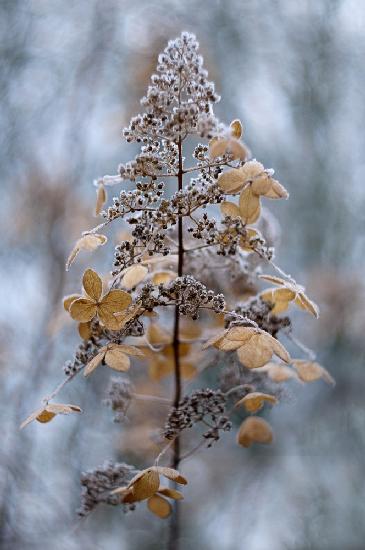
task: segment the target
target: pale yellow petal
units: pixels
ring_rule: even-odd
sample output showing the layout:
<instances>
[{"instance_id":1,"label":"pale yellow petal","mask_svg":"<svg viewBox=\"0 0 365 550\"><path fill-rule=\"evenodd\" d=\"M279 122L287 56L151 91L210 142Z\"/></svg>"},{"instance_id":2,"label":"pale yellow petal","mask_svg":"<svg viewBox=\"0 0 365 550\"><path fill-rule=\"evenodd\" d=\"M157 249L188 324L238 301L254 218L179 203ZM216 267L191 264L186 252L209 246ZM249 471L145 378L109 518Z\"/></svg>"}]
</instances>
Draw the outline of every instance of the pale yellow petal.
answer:
<instances>
[{"instance_id":1,"label":"pale yellow petal","mask_svg":"<svg viewBox=\"0 0 365 550\"><path fill-rule=\"evenodd\" d=\"M103 347L98 354L93 357L87 364L84 370L84 376L87 376L91 374L103 361L105 357L106 349L106 347Z\"/></svg>"},{"instance_id":2,"label":"pale yellow petal","mask_svg":"<svg viewBox=\"0 0 365 550\"><path fill-rule=\"evenodd\" d=\"M176 470L172 468L166 467L155 467L154 469L161 475L179 484L185 485L188 483L187 479L183 476Z\"/></svg>"},{"instance_id":3,"label":"pale yellow petal","mask_svg":"<svg viewBox=\"0 0 365 550\"><path fill-rule=\"evenodd\" d=\"M219 175L218 184L220 188L223 192L228 194L232 193L236 193L241 190L245 182L245 180L241 173L239 169L232 169Z\"/></svg>"},{"instance_id":4,"label":"pale yellow petal","mask_svg":"<svg viewBox=\"0 0 365 550\"><path fill-rule=\"evenodd\" d=\"M108 349L105 355L105 361L108 366L113 369L117 371L124 372L130 369L130 360L128 356L119 349L113 349Z\"/></svg>"},{"instance_id":5,"label":"pale yellow petal","mask_svg":"<svg viewBox=\"0 0 365 550\"><path fill-rule=\"evenodd\" d=\"M235 218L240 217L240 210L238 206L235 203L227 201L223 201L220 205L220 208L222 215L226 216L230 216L231 218Z\"/></svg>"}]
</instances>

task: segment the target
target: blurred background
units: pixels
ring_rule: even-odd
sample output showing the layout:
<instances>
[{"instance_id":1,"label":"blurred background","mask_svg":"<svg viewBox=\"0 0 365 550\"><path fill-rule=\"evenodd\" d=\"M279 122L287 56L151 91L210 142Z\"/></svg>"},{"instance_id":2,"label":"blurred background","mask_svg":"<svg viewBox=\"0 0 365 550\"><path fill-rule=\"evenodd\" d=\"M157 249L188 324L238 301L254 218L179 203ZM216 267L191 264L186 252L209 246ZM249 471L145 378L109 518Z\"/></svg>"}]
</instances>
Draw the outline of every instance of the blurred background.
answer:
<instances>
[{"instance_id":1,"label":"blurred background","mask_svg":"<svg viewBox=\"0 0 365 550\"><path fill-rule=\"evenodd\" d=\"M87 383L81 377L64 389L61 401L78 404L88 413L82 417L57 418L57 424L34 424L21 433L18 424L61 379L63 365L80 341L62 308L62 296L79 290L80 276L88 264L102 270L112 262L113 241L93 256L83 253L67 275L64 269L65 259L81 231L97 224L93 212L95 197L94 178L115 172L118 163L132 159L136 150L121 139L121 130L139 110L139 98L144 94L159 51L184 29L197 34L209 73L223 99L215 111L225 123L239 117L245 125L245 141L265 167L272 167L291 195L289 202L269 206L281 225L276 262L303 284L322 310L319 322L302 313L293 315L295 334L318 351L318 359L338 381L334 390L321 381L303 386L290 384L290 397L268 415L276 436L275 446L246 450L235 446L233 429L213 449L197 454L181 466L190 479L183 507L183 548L235 550L294 550L359 549L365 546L365 515L364 289L365 109L365 3L360 0L183 0L127 0L51 0L1 0L0 5L0 131L1 187L0 216L1 241L0 316L0 405L3 433L0 452L0 547L6 549L88 549L129 550L161 548L167 526L141 507L126 516L118 509L100 506L90 517L80 523L75 512L80 503L80 472L101 464L108 458L140 465L147 453L155 454L144 432L131 434L130 449L123 447L127 428L112 423L111 413L102 403L106 383L102 375Z\"/></svg>"}]
</instances>

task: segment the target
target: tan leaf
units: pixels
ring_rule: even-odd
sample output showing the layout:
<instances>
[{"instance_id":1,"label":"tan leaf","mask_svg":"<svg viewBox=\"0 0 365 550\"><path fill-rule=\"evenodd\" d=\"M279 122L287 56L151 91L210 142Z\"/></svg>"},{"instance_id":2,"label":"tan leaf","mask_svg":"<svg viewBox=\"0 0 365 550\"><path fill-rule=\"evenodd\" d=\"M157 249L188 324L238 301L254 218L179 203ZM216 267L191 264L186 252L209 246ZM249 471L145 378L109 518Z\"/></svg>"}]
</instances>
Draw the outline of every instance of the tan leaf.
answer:
<instances>
[{"instance_id":1,"label":"tan leaf","mask_svg":"<svg viewBox=\"0 0 365 550\"><path fill-rule=\"evenodd\" d=\"M218 350L220 344L221 344L227 332L228 331L220 331L219 333L213 336L205 342L202 348L204 350L211 346L215 346Z\"/></svg>"},{"instance_id":2,"label":"tan leaf","mask_svg":"<svg viewBox=\"0 0 365 550\"><path fill-rule=\"evenodd\" d=\"M151 280L154 285L165 284L169 283L177 277L177 273L173 271L167 270L163 271L159 271L154 273Z\"/></svg>"},{"instance_id":3,"label":"tan leaf","mask_svg":"<svg viewBox=\"0 0 365 550\"><path fill-rule=\"evenodd\" d=\"M69 309L72 303L73 302L81 297L79 294L73 294L63 298L63 306L66 311L69 311Z\"/></svg>"},{"instance_id":4,"label":"tan leaf","mask_svg":"<svg viewBox=\"0 0 365 550\"><path fill-rule=\"evenodd\" d=\"M36 420L41 423L47 423L51 421L56 415L56 413L49 411L45 409L38 415L37 414Z\"/></svg>"},{"instance_id":5,"label":"tan leaf","mask_svg":"<svg viewBox=\"0 0 365 550\"><path fill-rule=\"evenodd\" d=\"M264 193L263 194L266 198L275 199L287 199L289 196L289 194L285 187L280 184L277 180L270 178L270 182L271 184L268 190Z\"/></svg>"},{"instance_id":6,"label":"tan leaf","mask_svg":"<svg viewBox=\"0 0 365 550\"><path fill-rule=\"evenodd\" d=\"M132 299L129 293L119 289L111 289L103 298L101 304L105 310L109 310L109 313L114 313L121 312L129 307L132 302Z\"/></svg>"},{"instance_id":7,"label":"tan leaf","mask_svg":"<svg viewBox=\"0 0 365 550\"><path fill-rule=\"evenodd\" d=\"M297 372L300 379L304 382L312 382L317 380L321 378L329 384L335 385L335 381L334 379L325 368L320 365L316 362L309 361L303 360L292 360L292 363Z\"/></svg>"},{"instance_id":8,"label":"tan leaf","mask_svg":"<svg viewBox=\"0 0 365 550\"><path fill-rule=\"evenodd\" d=\"M161 475L179 484L186 485L188 482L185 477L180 474L177 470L167 467L155 467L155 470Z\"/></svg>"},{"instance_id":9,"label":"tan leaf","mask_svg":"<svg viewBox=\"0 0 365 550\"><path fill-rule=\"evenodd\" d=\"M71 303L69 310L71 317L75 320L85 323L92 320L94 316L95 317L97 309L95 302L87 298L79 298Z\"/></svg>"},{"instance_id":10,"label":"tan leaf","mask_svg":"<svg viewBox=\"0 0 365 550\"><path fill-rule=\"evenodd\" d=\"M165 487L159 487L158 492L158 494L160 494L172 499L176 500L180 500L184 498L183 494L179 491L171 488Z\"/></svg>"},{"instance_id":11,"label":"tan leaf","mask_svg":"<svg viewBox=\"0 0 365 550\"><path fill-rule=\"evenodd\" d=\"M145 470L144 470L138 474L132 479L128 485L128 488L133 488L133 501L138 501L147 499L154 495L158 491L159 485L159 475L156 468L150 468Z\"/></svg>"},{"instance_id":12,"label":"tan leaf","mask_svg":"<svg viewBox=\"0 0 365 550\"><path fill-rule=\"evenodd\" d=\"M164 498L156 494L149 498L147 502L147 505L150 511L159 517L163 519L168 517L172 513L172 508L169 502Z\"/></svg>"},{"instance_id":13,"label":"tan leaf","mask_svg":"<svg viewBox=\"0 0 365 550\"><path fill-rule=\"evenodd\" d=\"M253 193L259 196L262 195L266 196L266 193L270 190L271 186L271 183L269 175L265 172L263 172L263 173L256 177L254 179L251 186L252 190Z\"/></svg>"},{"instance_id":14,"label":"tan leaf","mask_svg":"<svg viewBox=\"0 0 365 550\"><path fill-rule=\"evenodd\" d=\"M221 190L228 194L232 193L236 193L241 190L245 182L245 180L241 173L240 169L232 169L221 174L218 179L218 184Z\"/></svg>"},{"instance_id":15,"label":"tan leaf","mask_svg":"<svg viewBox=\"0 0 365 550\"><path fill-rule=\"evenodd\" d=\"M84 273L83 278L83 286L85 291L90 298L96 302L99 302L102 292L102 280L96 272L91 269L87 269Z\"/></svg>"},{"instance_id":16,"label":"tan leaf","mask_svg":"<svg viewBox=\"0 0 365 550\"><path fill-rule=\"evenodd\" d=\"M257 368L262 366L270 360L273 354L273 349L271 343L266 340L261 334L255 333L251 338L251 339L237 350L237 355L240 362L246 367L250 369Z\"/></svg>"},{"instance_id":17,"label":"tan leaf","mask_svg":"<svg viewBox=\"0 0 365 550\"><path fill-rule=\"evenodd\" d=\"M144 280L148 273L148 268L140 264L136 264L127 269L124 274L122 281L122 285L129 290L135 287Z\"/></svg>"},{"instance_id":18,"label":"tan leaf","mask_svg":"<svg viewBox=\"0 0 365 550\"><path fill-rule=\"evenodd\" d=\"M312 301L308 298L304 292L299 292L295 300L295 303L302 309L307 311L317 318L319 317L319 309L317 305Z\"/></svg>"},{"instance_id":19,"label":"tan leaf","mask_svg":"<svg viewBox=\"0 0 365 550\"><path fill-rule=\"evenodd\" d=\"M224 155L226 151L228 143L228 140L226 139L213 138L209 144L209 155L211 159L213 159L217 157L220 157Z\"/></svg>"},{"instance_id":20,"label":"tan leaf","mask_svg":"<svg viewBox=\"0 0 365 550\"><path fill-rule=\"evenodd\" d=\"M246 231L246 236L241 238L239 242L239 246L245 251L247 252L251 252L253 251L253 247L251 243L250 242L251 239L256 238L262 238L262 236L259 231L253 228L248 228L247 226Z\"/></svg>"},{"instance_id":21,"label":"tan leaf","mask_svg":"<svg viewBox=\"0 0 365 550\"><path fill-rule=\"evenodd\" d=\"M238 206L235 203L227 201L223 201L220 205L220 209L222 214L225 216L230 216L231 218L235 218L240 217L240 210Z\"/></svg>"},{"instance_id":22,"label":"tan leaf","mask_svg":"<svg viewBox=\"0 0 365 550\"><path fill-rule=\"evenodd\" d=\"M257 221L260 215L260 210L261 210L259 197L252 192L251 186L249 186L242 190L240 194L239 204L241 219L247 224L253 223Z\"/></svg>"},{"instance_id":23,"label":"tan leaf","mask_svg":"<svg viewBox=\"0 0 365 550\"><path fill-rule=\"evenodd\" d=\"M103 207L107 200L107 193L104 185L101 181L99 184L98 182L98 187L96 193L97 197L96 200L95 215L98 216L102 210Z\"/></svg>"},{"instance_id":24,"label":"tan leaf","mask_svg":"<svg viewBox=\"0 0 365 550\"><path fill-rule=\"evenodd\" d=\"M233 159L237 159L244 160L248 157L248 151L244 144L240 141L236 139L233 138L229 140L227 150L233 157Z\"/></svg>"},{"instance_id":25,"label":"tan leaf","mask_svg":"<svg viewBox=\"0 0 365 550\"><path fill-rule=\"evenodd\" d=\"M258 369L254 370L260 372L266 372L268 376L272 381L276 383L280 383L292 379L299 380L298 376L295 370L285 365L281 365L273 362L269 362L268 364Z\"/></svg>"},{"instance_id":26,"label":"tan leaf","mask_svg":"<svg viewBox=\"0 0 365 550\"><path fill-rule=\"evenodd\" d=\"M85 340L89 340L92 334L90 323L91 322L87 322L85 323L79 323L78 330L80 337Z\"/></svg>"},{"instance_id":27,"label":"tan leaf","mask_svg":"<svg viewBox=\"0 0 365 550\"><path fill-rule=\"evenodd\" d=\"M230 123L231 134L234 138L239 139L242 137L243 130L241 122L239 119L235 119Z\"/></svg>"},{"instance_id":28,"label":"tan leaf","mask_svg":"<svg viewBox=\"0 0 365 550\"><path fill-rule=\"evenodd\" d=\"M289 354L285 348L277 339L273 337L269 334L261 330L262 336L266 341L270 343L271 347L272 347L273 353L283 360L284 362L289 363L291 359Z\"/></svg>"},{"instance_id":29,"label":"tan leaf","mask_svg":"<svg viewBox=\"0 0 365 550\"><path fill-rule=\"evenodd\" d=\"M31 413L22 423L21 422L20 429L22 429L35 420L39 418L40 418L39 422L42 422L43 414L46 412L43 407ZM52 418L56 415L52 415L47 421L47 416L44 418L46 418L45 422L52 420Z\"/></svg>"},{"instance_id":30,"label":"tan leaf","mask_svg":"<svg viewBox=\"0 0 365 550\"><path fill-rule=\"evenodd\" d=\"M75 405L65 404L53 403L49 403L45 408L46 411L56 414L70 414L76 412L80 413L82 411L80 407Z\"/></svg>"},{"instance_id":31,"label":"tan leaf","mask_svg":"<svg viewBox=\"0 0 365 550\"><path fill-rule=\"evenodd\" d=\"M144 357L145 355L144 351L141 349L131 345L121 344L114 344L108 349L118 349L124 353L131 356L140 357Z\"/></svg>"},{"instance_id":32,"label":"tan leaf","mask_svg":"<svg viewBox=\"0 0 365 550\"><path fill-rule=\"evenodd\" d=\"M268 402L272 404L276 404L278 402L275 396L259 392L253 392L248 394L243 398L236 403L236 407L237 406L243 405L248 412L255 413L260 410L264 406L264 402Z\"/></svg>"},{"instance_id":33,"label":"tan leaf","mask_svg":"<svg viewBox=\"0 0 365 550\"><path fill-rule=\"evenodd\" d=\"M172 335L155 323L148 326L146 335L148 340L151 345L156 346L165 345L171 343L172 339Z\"/></svg>"},{"instance_id":34,"label":"tan leaf","mask_svg":"<svg viewBox=\"0 0 365 550\"><path fill-rule=\"evenodd\" d=\"M189 380L196 376L198 372L196 367L190 362L181 362L180 366L180 370L182 378L185 380Z\"/></svg>"},{"instance_id":35,"label":"tan leaf","mask_svg":"<svg viewBox=\"0 0 365 550\"><path fill-rule=\"evenodd\" d=\"M117 348L111 348L113 349L108 349L105 355L105 361L108 366L113 369L117 371L124 372L130 369L130 360L128 356L121 350Z\"/></svg>"},{"instance_id":36,"label":"tan leaf","mask_svg":"<svg viewBox=\"0 0 365 550\"><path fill-rule=\"evenodd\" d=\"M84 235L76 242L74 247L69 256L66 263L66 270L68 271L70 267L74 261L81 250L93 251L100 246L104 245L107 241L107 237L103 235L94 233Z\"/></svg>"},{"instance_id":37,"label":"tan leaf","mask_svg":"<svg viewBox=\"0 0 365 550\"><path fill-rule=\"evenodd\" d=\"M267 281L280 286L286 286L287 284L287 282L283 279L279 277L270 275L262 274L263 275L259 275L259 278Z\"/></svg>"},{"instance_id":38,"label":"tan leaf","mask_svg":"<svg viewBox=\"0 0 365 550\"><path fill-rule=\"evenodd\" d=\"M107 348L108 347L104 346L100 350L87 364L84 370L84 376L87 376L91 374L103 361L104 360Z\"/></svg>"},{"instance_id":39,"label":"tan leaf","mask_svg":"<svg viewBox=\"0 0 365 550\"><path fill-rule=\"evenodd\" d=\"M252 160L247 162L239 169L241 174L244 181L245 182L253 182L253 180L264 172L264 166L259 162L255 160Z\"/></svg>"},{"instance_id":40,"label":"tan leaf","mask_svg":"<svg viewBox=\"0 0 365 550\"><path fill-rule=\"evenodd\" d=\"M263 418L252 416L245 419L241 425L237 435L237 443L242 446L246 447L250 447L252 443L257 442L257 443L268 444L272 443L273 437L272 429L268 423Z\"/></svg>"}]
</instances>

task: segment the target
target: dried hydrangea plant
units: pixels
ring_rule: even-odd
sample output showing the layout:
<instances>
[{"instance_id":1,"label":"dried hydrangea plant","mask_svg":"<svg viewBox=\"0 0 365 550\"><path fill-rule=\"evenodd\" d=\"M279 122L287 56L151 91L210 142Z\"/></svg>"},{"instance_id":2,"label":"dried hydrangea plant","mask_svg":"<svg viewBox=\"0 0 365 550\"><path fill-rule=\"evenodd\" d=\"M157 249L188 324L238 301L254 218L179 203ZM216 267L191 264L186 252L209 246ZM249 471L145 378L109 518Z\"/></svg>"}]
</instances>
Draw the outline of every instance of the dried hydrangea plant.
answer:
<instances>
[{"instance_id":1,"label":"dried hydrangea plant","mask_svg":"<svg viewBox=\"0 0 365 550\"><path fill-rule=\"evenodd\" d=\"M94 250L106 243L107 237L99 232L108 225L124 223L128 230L115 249L114 265L108 283L90 268L84 272L82 293L65 297L64 307L77 324L82 342L73 359L65 365L65 379L23 424L33 421L48 422L56 415L80 412L80 407L52 402L60 390L81 371L88 377L99 367L105 366L122 373L111 381L106 400L115 413L115 421L122 421L133 401L146 400L169 409L160 432L158 457L142 471L136 471L132 465L108 463L82 475L83 494L80 515L85 515L101 502L133 509L138 502L146 500L150 511L163 519L173 513L170 546L176 548L178 535L177 502L184 497L177 487L161 486L161 477L183 486L188 482L178 471L181 461L203 446L211 447L223 433L232 429L231 412L239 410L243 421L237 432L237 443L245 448L255 443L268 444L274 439L271 427L258 413L266 404L277 405L283 394L283 382L293 379L309 382L322 378L331 384L333 380L327 371L315 361L312 353L293 337L290 318L284 314L292 303L317 318L319 308L306 296L305 289L274 264L269 218L262 206L267 200L288 199L288 192L273 176L273 172L254 159L242 139L243 130L240 120L235 120L228 126L218 122L212 108L220 99L207 76L195 37L185 32L179 38L170 42L158 60L157 73L153 75L146 96L140 101L145 111L133 118L123 134L127 142L140 144L141 149L133 161L120 165L117 176L105 176L97 181L96 212L104 221L78 240L67 262L68 270L81 250ZM146 375L157 384L173 379L173 399L137 393L139 380L134 379L130 361L143 361L147 368ZM188 390L188 380L198 384L206 369L216 364L222 363L216 387ZM281 332L291 339L307 357L294 360L277 337ZM119 184L123 187L107 210L107 187ZM273 287L258 292L257 285L260 279ZM267 267L281 276L262 274ZM186 161L188 146L192 152L192 163ZM171 454L169 467L159 465Z\"/></svg>"}]
</instances>

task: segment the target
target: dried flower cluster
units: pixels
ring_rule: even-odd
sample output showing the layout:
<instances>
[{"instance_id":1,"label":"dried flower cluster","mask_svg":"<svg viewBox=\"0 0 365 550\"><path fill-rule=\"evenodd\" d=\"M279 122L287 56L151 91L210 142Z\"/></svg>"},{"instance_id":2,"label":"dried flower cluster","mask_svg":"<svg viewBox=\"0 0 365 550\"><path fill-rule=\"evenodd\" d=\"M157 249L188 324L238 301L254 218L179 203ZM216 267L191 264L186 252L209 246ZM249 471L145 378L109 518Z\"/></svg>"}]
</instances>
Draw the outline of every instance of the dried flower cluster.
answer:
<instances>
[{"instance_id":1,"label":"dried flower cluster","mask_svg":"<svg viewBox=\"0 0 365 550\"><path fill-rule=\"evenodd\" d=\"M253 159L243 140L243 127L238 119L227 126L217 121L212 108L219 98L207 76L195 36L185 33L170 43L159 57L157 71L141 103L145 111L133 118L123 134L127 141L140 144L141 150L132 161L119 166L118 174L98 179L96 212L104 219L95 229L84 233L74 247L67 262L68 270L81 250L95 251L108 240L100 231L117 220L125 222L125 233L116 247L108 284L95 271L88 269L84 272L82 293L65 297L64 308L78 324L82 341L73 360L64 365L66 379L23 424L36 420L46 423L59 413L81 412L77 406L55 404L51 402L63 386L81 371L90 376L98 367L109 377L107 368L124 373L111 381L106 401L120 421L132 410L131 419L138 418L138 405L143 399L165 416L164 426L152 426L151 433L159 429L161 450L153 465L137 473L132 466L110 463L82 476L83 489L80 515L85 515L100 502L131 507L145 499L151 512L164 519L174 510L166 497L178 502L183 496L176 488L160 486L160 476L178 484L187 484L186 480L177 470L183 457L192 455L194 434L208 447L234 426L231 414L242 415L242 423L237 432L237 441L242 447L273 442L273 432L267 421L256 415L268 405L277 406L285 393L280 384L291 379L308 382L322 378L332 384L333 378L312 358L293 359L278 338L282 332L291 338L292 328L290 317L281 315L293 304L317 317L318 309L303 288L273 263L274 249L269 245L261 207L263 201L288 199L288 191L273 177L274 172ZM217 365L221 387L197 390L189 395L185 388L185 379L204 377L205 370ZM184 156L184 144L190 137L208 140L195 146L190 164ZM107 187L119 184L123 187L106 209ZM160 393L169 390L165 378L171 378L175 389L172 399ZM159 461L170 453L172 468L159 466ZM262 274L263 265L279 272L280 277ZM180 437L182 430L190 437L183 440L187 448L182 453ZM135 360L147 367L144 377L135 366ZM265 281L275 286L264 291L258 288ZM145 391L149 377L148 387L155 387L154 396Z\"/></svg>"}]
</instances>

